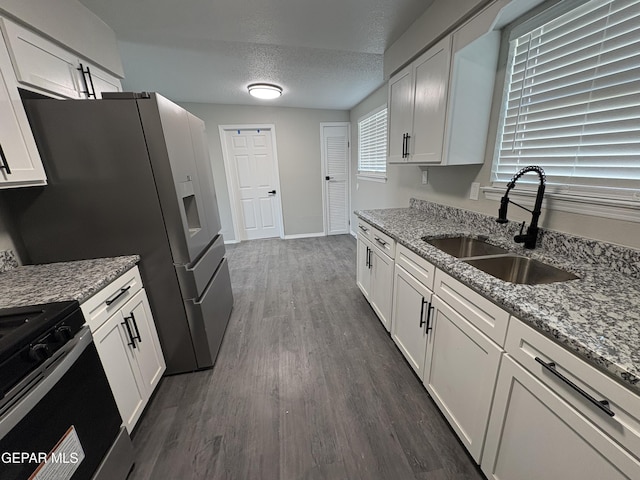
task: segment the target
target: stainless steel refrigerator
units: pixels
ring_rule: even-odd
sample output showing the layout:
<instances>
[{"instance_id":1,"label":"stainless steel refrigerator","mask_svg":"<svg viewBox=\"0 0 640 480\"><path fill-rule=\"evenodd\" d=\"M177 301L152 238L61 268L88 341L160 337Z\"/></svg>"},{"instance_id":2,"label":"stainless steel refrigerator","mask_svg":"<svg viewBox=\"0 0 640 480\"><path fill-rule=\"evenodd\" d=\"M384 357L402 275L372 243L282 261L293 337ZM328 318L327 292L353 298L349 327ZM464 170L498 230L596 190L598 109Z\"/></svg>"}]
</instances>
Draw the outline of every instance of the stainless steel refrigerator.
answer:
<instances>
[{"instance_id":1,"label":"stainless steel refrigerator","mask_svg":"<svg viewBox=\"0 0 640 480\"><path fill-rule=\"evenodd\" d=\"M141 254L140 269L158 331L169 375L211 367L214 363L228 322L233 303L229 273L222 236L203 122L181 107L155 93L124 93L111 95L101 100L24 99L24 103L48 177L48 186L4 191L3 195L29 262L40 263L132 254Z\"/></svg>"}]
</instances>

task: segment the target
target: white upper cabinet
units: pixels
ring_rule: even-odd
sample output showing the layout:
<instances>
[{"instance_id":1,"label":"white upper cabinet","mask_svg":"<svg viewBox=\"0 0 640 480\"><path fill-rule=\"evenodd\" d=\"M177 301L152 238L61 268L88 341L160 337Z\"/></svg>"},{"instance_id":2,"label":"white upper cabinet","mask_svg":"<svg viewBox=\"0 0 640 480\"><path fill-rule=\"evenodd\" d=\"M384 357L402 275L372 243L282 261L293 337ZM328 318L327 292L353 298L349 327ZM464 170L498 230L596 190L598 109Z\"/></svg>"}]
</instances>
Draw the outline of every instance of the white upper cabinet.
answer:
<instances>
[{"instance_id":1,"label":"white upper cabinet","mask_svg":"<svg viewBox=\"0 0 640 480\"><path fill-rule=\"evenodd\" d=\"M76 68L77 57L35 33L4 18L2 22L3 32L8 47L16 78L19 84L23 86L68 98L82 98L77 82L77 72Z\"/></svg>"},{"instance_id":2,"label":"white upper cabinet","mask_svg":"<svg viewBox=\"0 0 640 480\"><path fill-rule=\"evenodd\" d=\"M8 48L16 78L21 87L48 95L63 98L79 99L86 98L100 98L103 91L121 91L120 79L112 75L95 65L80 58L75 54L57 45L48 39L31 30L6 19L2 19L2 29Z\"/></svg>"},{"instance_id":3,"label":"white upper cabinet","mask_svg":"<svg viewBox=\"0 0 640 480\"><path fill-rule=\"evenodd\" d=\"M405 163L406 159L406 136L413 130L413 95L414 89L412 64L390 79L388 87L388 163Z\"/></svg>"},{"instance_id":4,"label":"white upper cabinet","mask_svg":"<svg viewBox=\"0 0 640 480\"><path fill-rule=\"evenodd\" d=\"M493 30L496 16L503 6L501 2L497 2L435 44L408 66L390 78L388 92L388 163L435 165L479 164L484 161L488 128L500 40L499 32Z\"/></svg>"},{"instance_id":5,"label":"white upper cabinet","mask_svg":"<svg viewBox=\"0 0 640 480\"><path fill-rule=\"evenodd\" d=\"M46 184L46 177L38 151L20 98L8 53L4 43L0 40L0 188L15 187Z\"/></svg>"},{"instance_id":6,"label":"white upper cabinet","mask_svg":"<svg viewBox=\"0 0 640 480\"><path fill-rule=\"evenodd\" d=\"M389 147L388 156L388 163L442 163L443 132L444 132L451 45L451 36L447 36L423 54L415 61L392 78L389 83L388 114Z\"/></svg>"},{"instance_id":7,"label":"white upper cabinet","mask_svg":"<svg viewBox=\"0 0 640 480\"><path fill-rule=\"evenodd\" d=\"M88 98L101 99L104 92L121 92L122 90L120 79L114 76L94 65L80 59L78 61L78 70L80 81L82 98Z\"/></svg>"}]
</instances>

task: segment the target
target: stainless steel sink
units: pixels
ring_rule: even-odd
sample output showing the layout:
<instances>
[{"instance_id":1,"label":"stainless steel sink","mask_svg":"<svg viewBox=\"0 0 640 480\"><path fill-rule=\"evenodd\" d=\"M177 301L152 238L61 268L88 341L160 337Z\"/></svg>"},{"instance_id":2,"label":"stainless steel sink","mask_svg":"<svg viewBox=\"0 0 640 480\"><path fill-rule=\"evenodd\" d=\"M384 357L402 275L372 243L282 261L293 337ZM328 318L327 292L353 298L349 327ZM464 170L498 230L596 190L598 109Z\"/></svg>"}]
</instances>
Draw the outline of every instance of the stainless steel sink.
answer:
<instances>
[{"instance_id":1,"label":"stainless steel sink","mask_svg":"<svg viewBox=\"0 0 640 480\"><path fill-rule=\"evenodd\" d=\"M512 283L533 285L567 281L579 278L574 274L533 259L521 256L509 255L509 256L469 259L464 262L500 279Z\"/></svg>"},{"instance_id":2,"label":"stainless steel sink","mask_svg":"<svg viewBox=\"0 0 640 480\"><path fill-rule=\"evenodd\" d=\"M504 254L510 253L508 251L479 239L463 236L456 236L458 237L440 238L432 239L428 237L422 237L424 241L448 254L458 258L476 257L481 256Z\"/></svg>"}]
</instances>

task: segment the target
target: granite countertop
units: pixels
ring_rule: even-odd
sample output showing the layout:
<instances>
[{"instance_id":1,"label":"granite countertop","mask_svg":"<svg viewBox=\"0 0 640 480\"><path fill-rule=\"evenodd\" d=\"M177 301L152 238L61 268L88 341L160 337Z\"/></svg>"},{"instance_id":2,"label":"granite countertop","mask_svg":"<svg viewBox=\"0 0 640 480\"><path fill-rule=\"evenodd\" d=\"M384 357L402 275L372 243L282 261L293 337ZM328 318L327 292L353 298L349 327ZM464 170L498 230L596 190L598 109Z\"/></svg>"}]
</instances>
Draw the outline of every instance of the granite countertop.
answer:
<instances>
[{"instance_id":1,"label":"granite countertop","mask_svg":"<svg viewBox=\"0 0 640 480\"><path fill-rule=\"evenodd\" d=\"M606 371L638 394L640 390L640 283L638 274L640 269L640 251L594 241L550 231L543 232L537 248L530 251L513 242L513 235L520 226L511 223L506 226L498 225L494 218L412 199L412 208L359 211L355 215L376 227L453 277L461 281L481 294L591 363ZM580 279L563 282L539 285L524 285L505 282L481 271L451 256L423 241L421 237L444 237L457 235L486 236L488 242L505 248L512 252L534 258L576 274Z\"/></svg>"},{"instance_id":2,"label":"granite countertop","mask_svg":"<svg viewBox=\"0 0 640 480\"><path fill-rule=\"evenodd\" d=\"M0 298L0 308L30 305L44 303L71 300L77 300L80 304L86 300L137 264L141 258L137 255L104 258L37 265L17 266L17 262L11 262L12 255L2 251L4 257L0 254L0 263L6 264L11 263L10 267L6 268L0 265L0 290L3 294Z\"/></svg>"}]
</instances>

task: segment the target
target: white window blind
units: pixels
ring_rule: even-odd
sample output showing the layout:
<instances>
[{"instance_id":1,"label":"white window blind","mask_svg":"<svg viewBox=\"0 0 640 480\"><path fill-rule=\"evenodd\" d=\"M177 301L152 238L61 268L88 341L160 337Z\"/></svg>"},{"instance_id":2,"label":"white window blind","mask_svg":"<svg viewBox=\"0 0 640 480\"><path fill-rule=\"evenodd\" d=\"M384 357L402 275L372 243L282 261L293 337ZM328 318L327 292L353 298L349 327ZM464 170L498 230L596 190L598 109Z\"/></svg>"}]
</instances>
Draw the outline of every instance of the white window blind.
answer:
<instances>
[{"instance_id":1,"label":"white window blind","mask_svg":"<svg viewBox=\"0 0 640 480\"><path fill-rule=\"evenodd\" d=\"M358 174L365 174L377 176L384 176L386 172L387 140L387 107L382 107L378 109L362 118L358 123L359 152L358 169Z\"/></svg>"},{"instance_id":2,"label":"white window blind","mask_svg":"<svg viewBox=\"0 0 640 480\"><path fill-rule=\"evenodd\" d=\"M640 187L640 0L592 0L543 24L519 33L510 40L509 69L506 80L493 172L493 182L507 182L521 168L528 165L539 165L545 170L548 184L562 186L555 191L594 192L600 187L621 191ZM529 179L536 183L535 175Z\"/></svg>"}]
</instances>

